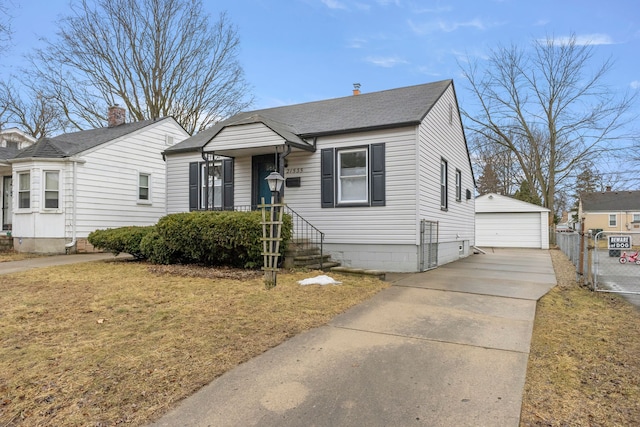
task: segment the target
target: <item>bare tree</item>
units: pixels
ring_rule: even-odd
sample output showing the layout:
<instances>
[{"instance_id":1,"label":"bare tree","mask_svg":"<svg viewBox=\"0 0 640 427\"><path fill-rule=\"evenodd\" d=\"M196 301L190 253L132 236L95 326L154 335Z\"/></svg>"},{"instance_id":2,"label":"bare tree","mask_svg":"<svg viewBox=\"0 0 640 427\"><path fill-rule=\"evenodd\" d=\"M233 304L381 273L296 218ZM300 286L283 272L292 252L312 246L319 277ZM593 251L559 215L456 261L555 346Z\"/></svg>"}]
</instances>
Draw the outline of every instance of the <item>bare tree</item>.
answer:
<instances>
[{"instance_id":1,"label":"bare tree","mask_svg":"<svg viewBox=\"0 0 640 427\"><path fill-rule=\"evenodd\" d=\"M0 52L7 50L12 37L13 32L11 25L11 17L9 13L9 7L5 1L0 1Z\"/></svg>"},{"instance_id":2,"label":"bare tree","mask_svg":"<svg viewBox=\"0 0 640 427\"><path fill-rule=\"evenodd\" d=\"M0 81L0 115L5 123L10 123L16 125L26 133L36 138L40 138L54 135L65 130L66 124L64 115L43 95L43 91L38 89L34 86L22 86L21 90L16 89L16 87L10 83ZM12 81L18 81L15 77Z\"/></svg>"},{"instance_id":3,"label":"bare tree","mask_svg":"<svg viewBox=\"0 0 640 427\"><path fill-rule=\"evenodd\" d=\"M104 123L108 103L125 105L132 120L154 119L171 115L190 133L204 129L222 118L246 108L252 102L242 68L238 61L239 38L236 30L223 12L215 22L202 10L202 0L80 0L72 5L71 15L61 20L57 40L38 50L31 57L34 75L51 89L45 95L63 111L71 125L79 129L89 126L98 127Z\"/></svg>"},{"instance_id":4,"label":"bare tree","mask_svg":"<svg viewBox=\"0 0 640 427\"><path fill-rule=\"evenodd\" d=\"M521 169L522 177L540 193L543 205L554 213L554 197L559 184L575 175L574 170L588 160L592 160L610 148L610 143L626 136L623 127L633 119L627 115L634 100L634 96L619 96L606 87L603 79L612 66L608 60L589 74L594 49L589 45L580 45L573 35L568 41L558 41L551 38L535 41L531 51L516 46L499 47L491 52L486 69L481 72L477 62L470 62L463 72L478 103L478 114L462 111L468 122L467 128L484 139L507 149L515 156Z\"/></svg>"}]
</instances>

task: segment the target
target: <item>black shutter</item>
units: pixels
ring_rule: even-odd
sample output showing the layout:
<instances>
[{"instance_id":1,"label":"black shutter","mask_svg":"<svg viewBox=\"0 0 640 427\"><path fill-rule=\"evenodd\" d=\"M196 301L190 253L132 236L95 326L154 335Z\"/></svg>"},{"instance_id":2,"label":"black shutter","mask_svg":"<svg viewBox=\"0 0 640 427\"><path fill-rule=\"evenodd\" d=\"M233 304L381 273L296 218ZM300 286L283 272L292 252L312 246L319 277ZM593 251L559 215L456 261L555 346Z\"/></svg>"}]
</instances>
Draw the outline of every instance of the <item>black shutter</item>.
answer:
<instances>
[{"instance_id":1,"label":"black shutter","mask_svg":"<svg viewBox=\"0 0 640 427\"><path fill-rule=\"evenodd\" d=\"M379 144L372 144L370 147L370 178L371 188L371 206L385 206L385 146L384 142Z\"/></svg>"},{"instance_id":2,"label":"black shutter","mask_svg":"<svg viewBox=\"0 0 640 427\"><path fill-rule=\"evenodd\" d=\"M334 149L321 149L321 208L330 208L334 207Z\"/></svg>"},{"instance_id":3,"label":"black shutter","mask_svg":"<svg viewBox=\"0 0 640 427\"><path fill-rule=\"evenodd\" d=\"M189 165L189 211L198 210L199 206L198 204L199 182L199 162L190 162Z\"/></svg>"},{"instance_id":4,"label":"black shutter","mask_svg":"<svg viewBox=\"0 0 640 427\"><path fill-rule=\"evenodd\" d=\"M234 206L234 166L233 159L225 159L222 163L222 205L224 210L233 210Z\"/></svg>"}]
</instances>

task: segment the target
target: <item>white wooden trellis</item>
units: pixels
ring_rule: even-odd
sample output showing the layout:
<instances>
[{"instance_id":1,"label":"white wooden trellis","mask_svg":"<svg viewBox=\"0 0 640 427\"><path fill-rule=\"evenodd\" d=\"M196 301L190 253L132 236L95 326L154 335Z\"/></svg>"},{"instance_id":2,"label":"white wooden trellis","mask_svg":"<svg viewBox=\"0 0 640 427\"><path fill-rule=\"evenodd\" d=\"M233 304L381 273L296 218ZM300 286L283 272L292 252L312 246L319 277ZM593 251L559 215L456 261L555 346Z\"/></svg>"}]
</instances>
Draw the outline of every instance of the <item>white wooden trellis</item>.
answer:
<instances>
[{"instance_id":1,"label":"white wooden trellis","mask_svg":"<svg viewBox=\"0 0 640 427\"><path fill-rule=\"evenodd\" d=\"M283 214L285 205L283 200L277 204L272 196L270 205L265 204L264 198L261 199L262 220L263 232L262 243L263 241L263 256L264 260L262 269L265 271L264 279L266 288L271 289L275 287L277 282L277 276L281 237L282 223ZM267 207L269 211L267 218Z\"/></svg>"}]
</instances>

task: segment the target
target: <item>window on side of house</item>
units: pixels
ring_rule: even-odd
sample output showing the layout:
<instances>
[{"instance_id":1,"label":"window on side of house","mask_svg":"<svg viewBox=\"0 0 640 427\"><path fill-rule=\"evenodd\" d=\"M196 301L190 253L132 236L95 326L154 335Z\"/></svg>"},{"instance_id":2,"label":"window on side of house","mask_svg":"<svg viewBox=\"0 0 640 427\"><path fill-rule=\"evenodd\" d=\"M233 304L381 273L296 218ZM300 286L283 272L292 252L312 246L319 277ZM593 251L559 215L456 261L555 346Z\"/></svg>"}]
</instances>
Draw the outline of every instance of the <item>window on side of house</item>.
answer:
<instances>
[{"instance_id":1,"label":"window on side of house","mask_svg":"<svg viewBox=\"0 0 640 427\"><path fill-rule=\"evenodd\" d=\"M635 223L640 223L640 213L634 213L632 217L632 222Z\"/></svg>"},{"instance_id":2,"label":"window on side of house","mask_svg":"<svg viewBox=\"0 0 640 427\"><path fill-rule=\"evenodd\" d=\"M44 209L55 209L59 208L59 171L44 171Z\"/></svg>"},{"instance_id":3,"label":"window on side of house","mask_svg":"<svg viewBox=\"0 0 640 427\"><path fill-rule=\"evenodd\" d=\"M364 148L337 150L337 173L338 177L337 200L337 204L368 204L369 200L368 193L368 151L366 147Z\"/></svg>"},{"instance_id":4,"label":"window on side of house","mask_svg":"<svg viewBox=\"0 0 640 427\"><path fill-rule=\"evenodd\" d=\"M455 188L456 194L456 201L461 201L462 199L462 172L458 169L456 169L456 176L455 174L456 181L455 186L456 184L456 190Z\"/></svg>"},{"instance_id":5,"label":"window on side of house","mask_svg":"<svg viewBox=\"0 0 640 427\"><path fill-rule=\"evenodd\" d=\"M617 215L615 214L609 214L609 225L610 227L614 227L617 226Z\"/></svg>"},{"instance_id":6,"label":"window on side of house","mask_svg":"<svg viewBox=\"0 0 640 427\"><path fill-rule=\"evenodd\" d=\"M151 174L145 173L139 173L138 194L138 200L142 202L149 202L151 199Z\"/></svg>"},{"instance_id":7,"label":"window on side of house","mask_svg":"<svg viewBox=\"0 0 640 427\"><path fill-rule=\"evenodd\" d=\"M442 210L448 210L448 162L441 158L440 178L441 177L440 185L441 207Z\"/></svg>"},{"instance_id":8,"label":"window on side of house","mask_svg":"<svg viewBox=\"0 0 640 427\"><path fill-rule=\"evenodd\" d=\"M222 207L222 162L217 161L212 164L210 164L207 171L207 166L205 162L201 164L199 181L201 185L199 198L200 202L200 209L210 208L218 209Z\"/></svg>"},{"instance_id":9,"label":"window on side of house","mask_svg":"<svg viewBox=\"0 0 640 427\"><path fill-rule=\"evenodd\" d=\"M18 174L18 179L19 183L18 188L18 208L22 209L26 209L30 208L30 172L23 172Z\"/></svg>"}]
</instances>

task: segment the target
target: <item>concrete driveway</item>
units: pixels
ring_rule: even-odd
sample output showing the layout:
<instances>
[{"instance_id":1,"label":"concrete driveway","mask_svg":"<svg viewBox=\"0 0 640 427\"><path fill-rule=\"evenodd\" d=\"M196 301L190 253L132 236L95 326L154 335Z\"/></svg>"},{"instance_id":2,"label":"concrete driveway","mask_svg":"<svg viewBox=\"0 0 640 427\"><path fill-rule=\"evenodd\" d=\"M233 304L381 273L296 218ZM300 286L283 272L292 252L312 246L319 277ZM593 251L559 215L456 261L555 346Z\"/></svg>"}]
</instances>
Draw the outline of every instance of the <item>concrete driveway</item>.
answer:
<instances>
[{"instance_id":1,"label":"concrete driveway","mask_svg":"<svg viewBox=\"0 0 640 427\"><path fill-rule=\"evenodd\" d=\"M487 254L473 256L428 272L408 275L396 275L393 286L336 318L327 325L299 335L223 375L183 402L153 426L514 426L518 426L530 343L537 300L557 284L548 251L532 250L490 250Z\"/></svg>"}]
</instances>

